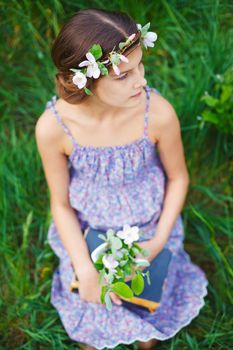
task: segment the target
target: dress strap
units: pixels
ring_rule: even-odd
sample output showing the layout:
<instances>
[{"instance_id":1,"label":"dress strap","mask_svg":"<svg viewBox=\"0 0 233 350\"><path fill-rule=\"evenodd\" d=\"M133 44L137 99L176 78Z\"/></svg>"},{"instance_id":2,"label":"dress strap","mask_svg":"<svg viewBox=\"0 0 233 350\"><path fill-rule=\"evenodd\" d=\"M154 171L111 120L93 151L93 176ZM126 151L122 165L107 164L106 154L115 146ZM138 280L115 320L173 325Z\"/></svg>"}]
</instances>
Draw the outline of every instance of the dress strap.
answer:
<instances>
[{"instance_id":1,"label":"dress strap","mask_svg":"<svg viewBox=\"0 0 233 350\"><path fill-rule=\"evenodd\" d=\"M144 137L148 138L148 118L149 112L150 98L151 88L147 86L146 87L146 106L144 118Z\"/></svg>"},{"instance_id":2,"label":"dress strap","mask_svg":"<svg viewBox=\"0 0 233 350\"><path fill-rule=\"evenodd\" d=\"M46 108L50 108L52 110L53 114L55 117L58 123L60 124L64 131L69 137L74 145L76 145L76 142L72 134L69 129L65 124L62 119L55 106L56 100L56 96L53 96L51 101L48 101L46 105Z\"/></svg>"},{"instance_id":3,"label":"dress strap","mask_svg":"<svg viewBox=\"0 0 233 350\"><path fill-rule=\"evenodd\" d=\"M147 86L146 87L146 93L147 97L146 102L146 107L144 121L144 137L148 138L148 124L149 112L150 98L152 89L155 93L160 94L159 91L154 88Z\"/></svg>"}]
</instances>

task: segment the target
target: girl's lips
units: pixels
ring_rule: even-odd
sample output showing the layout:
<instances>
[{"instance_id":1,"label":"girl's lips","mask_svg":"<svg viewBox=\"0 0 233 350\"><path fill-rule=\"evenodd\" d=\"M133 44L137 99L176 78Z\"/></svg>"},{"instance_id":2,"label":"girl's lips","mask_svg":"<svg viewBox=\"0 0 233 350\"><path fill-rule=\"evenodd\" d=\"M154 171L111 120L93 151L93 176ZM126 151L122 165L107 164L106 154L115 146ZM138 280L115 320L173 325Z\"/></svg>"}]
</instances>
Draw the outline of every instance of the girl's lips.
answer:
<instances>
[{"instance_id":1,"label":"girl's lips","mask_svg":"<svg viewBox=\"0 0 233 350\"><path fill-rule=\"evenodd\" d=\"M141 95L141 92L139 92L139 93L132 96L130 97L137 97Z\"/></svg>"}]
</instances>

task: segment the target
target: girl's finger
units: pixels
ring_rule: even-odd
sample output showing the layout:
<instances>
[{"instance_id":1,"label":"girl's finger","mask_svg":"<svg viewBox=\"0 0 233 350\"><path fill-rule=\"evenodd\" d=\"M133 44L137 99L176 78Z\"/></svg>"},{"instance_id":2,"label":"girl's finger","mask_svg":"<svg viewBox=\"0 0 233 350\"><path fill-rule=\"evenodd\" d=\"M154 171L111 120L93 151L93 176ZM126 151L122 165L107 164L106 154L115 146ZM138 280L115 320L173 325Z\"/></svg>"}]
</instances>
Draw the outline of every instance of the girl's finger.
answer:
<instances>
[{"instance_id":1,"label":"girl's finger","mask_svg":"<svg viewBox=\"0 0 233 350\"><path fill-rule=\"evenodd\" d=\"M119 305L122 305L122 301L120 299L115 293L111 292L110 293L109 295L111 299L115 304Z\"/></svg>"}]
</instances>

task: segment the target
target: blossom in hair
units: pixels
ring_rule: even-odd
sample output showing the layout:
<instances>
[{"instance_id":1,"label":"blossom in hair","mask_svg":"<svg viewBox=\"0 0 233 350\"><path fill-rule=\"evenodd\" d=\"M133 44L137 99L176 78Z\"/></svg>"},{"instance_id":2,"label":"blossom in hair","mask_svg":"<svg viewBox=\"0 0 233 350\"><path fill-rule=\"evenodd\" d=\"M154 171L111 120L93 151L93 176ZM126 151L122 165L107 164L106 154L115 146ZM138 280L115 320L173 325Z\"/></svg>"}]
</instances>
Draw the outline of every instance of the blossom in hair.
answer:
<instances>
[{"instance_id":1,"label":"blossom in hair","mask_svg":"<svg viewBox=\"0 0 233 350\"><path fill-rule=\"evenodd\" d=\"M110 60L112 64L112 67L116 75L120 75L120 70L117 65L122 61L128 63L128 61L129 61L127 57L122 54L117 53L113 52L115 53L110 54Z\"/></svg>"},{"instance_id":2,"label":"blossom in hair","mask_svg":"<svg viewBox=\"0 0 233 350\"><path fill-rule=\"evenodd\" d=\"M83 67L87 66L87 69L86 76L91 78L92 77L96 79L98 79L100 75L100 70L97 63L95 58L92 54L91 52L87 52L86 56L87 60L84 61L79 64L79 67Z\"/></svg>"},{"instance_id":3,"label":"blossom in hair","mask_svg":"<svg viewBox=\"0 0 233 350\"><path fill-rule=\"evenodd\" d=\"M71 70L75 72L75 74L72 79L73 83L77 86L78 86L79 89L81 89L85 86L87 82L87 78L86 77L80 70L73 69Z\"/></svg>"},{"instance_id":4,"label":"blossom in hair","mask_svg":"<svg viewBox=\"0 0 233 350\"><path fill-rule=\"evenodd\" d=\"M157 34L154 32L148 32L149 26L150 28L150 23L148 23L143 27L142 28L141 24L137 24L137 28L141 31L142 41L143 45L145 48L150 47L154 47L154 43L157 39Z\"/></svg>"}]
</instances>

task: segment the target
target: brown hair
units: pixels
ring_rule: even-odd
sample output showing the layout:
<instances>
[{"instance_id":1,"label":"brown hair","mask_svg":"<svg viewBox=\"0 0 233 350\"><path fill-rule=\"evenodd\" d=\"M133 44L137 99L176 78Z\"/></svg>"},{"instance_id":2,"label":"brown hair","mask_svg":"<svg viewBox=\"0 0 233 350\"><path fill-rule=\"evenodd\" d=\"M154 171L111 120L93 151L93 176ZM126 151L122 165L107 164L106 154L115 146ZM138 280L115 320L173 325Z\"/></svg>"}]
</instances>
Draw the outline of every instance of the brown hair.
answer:
<instances>
[{"instance_id":1,"label":"brown hair","mask_svg":"<svg viewBox=\"0 0 233 350\"><path fill-rule=\"evenodd\" d=\"M125 41L128 36L138 31L136 23L129 15L123 12L109 11L93 8L89 9L81 10L73 15L65 24L61 29L53 44L51 52L52 59L58 70L55 81L56 85L56 89L58 96L70 103L77 104L87 97L84 89L80 89L72 82L73 73L68 69L73 68L78 68L78 65L81 61L86 60L86 54L91 46L97 43L101 45L103 52L103 57L110 53L115 45L117 46L121 41ZM95 79L91 78L87 78L87 82L86 87L90 89L94 86ZM130 50L138 44L139 38L131 45Z\"/></svg>"}]
</instances>

